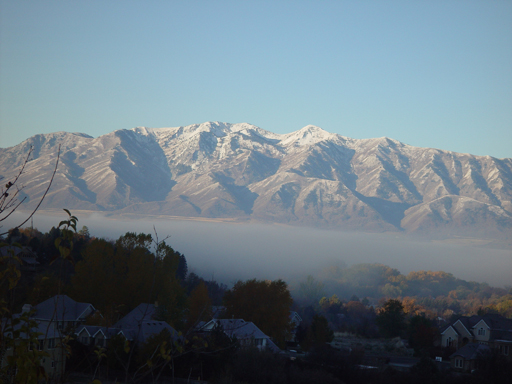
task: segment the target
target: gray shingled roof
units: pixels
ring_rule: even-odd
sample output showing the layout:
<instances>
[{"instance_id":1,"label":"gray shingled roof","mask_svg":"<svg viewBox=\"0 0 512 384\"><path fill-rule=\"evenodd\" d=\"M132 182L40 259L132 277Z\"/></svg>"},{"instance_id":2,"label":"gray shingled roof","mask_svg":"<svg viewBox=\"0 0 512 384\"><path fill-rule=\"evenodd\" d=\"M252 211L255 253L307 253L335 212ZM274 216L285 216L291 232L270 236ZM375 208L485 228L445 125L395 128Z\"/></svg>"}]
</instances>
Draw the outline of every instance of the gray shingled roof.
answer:
<instances>
[{"instance_id":1,"label":"gray shingled roof","mask_svg":"<svg viewBox=\"0 0 512 384\"><path fill-rule=\"evenodd\" d=\"M155 317L156 309L153 304L143 303L140 304L114 325L114 327L123 329L126 328L131 328L136 326L142 322L151 320Z\"/></svg>"},{"instance_id":2,"label":"gray shingled roof","mask_svg":"<svg viewBox=\"0 0 512 384\"><path fill-rule=\"evenodd\" d=\"M462 316L453 322L441 328L440 331L442 333L458 321L459 321L465 326L467 330L471 331L480 321L484 320L486 324L490 327L491 331L491 340L501 340L512 341L512 319L508 319L500 315L496 314L486 314L482 316L474 315L470 317ZM459 334L461 334L454 327L453 329Z\"/></svg>"},{"instance_id":3,"label":"gray shingled roof","mask_svg":"<svg viewBox=\"0 0 512 384\"><path fill-rule=\"evenodd\" d=\"M240 340L248 339L252 338L257 339L267 339L267 348L275 352L280 352L280 350L275 343L252 322L247 322L242 319L214 319L209 322L201 326L202 330L208 324L212 322L221 326L224 332L227 336L231 338L235 337Z\"/></svg>"},{"instance_id":4,"label":"gray shingled roof","mask_svg":"<svg viewBox=\"0 0 512 384\"><path fill-rule=\"evenodd\" d=\"M94 310L96 309L90 304L77 302L66 295L57 295L40 303L34 307L36 312L32 317L39 320L56 321L77 321L81 319L85 311L90 307Z\"/></svg>"},{"instance_id":5,"label":"gray shingled roof","mask_svg":"<svg viewBox=\"0 0 512 384\"><path fill-rule=\"evenodd\" d=\"M469 343L455 352L449 357L452 358L458 356L460 356L467 360L472 360L476 359L489 352L490 348L486 345L474 343Z\"/></svg>"},{"instance_id":6,"label":"gray shingled roof","mask_svg":"<svg viewBox=\"0 0 512 384\"><path fill-rule=\"evenodd\" d=\"M167 323L168 322L155 320L156 308L153 304L142 303L115 324L113 326L123 332L126 338L144 343L148 338L161 332L165 329L168 330L173 338L178 338L178 332Z\"/></svg>"}]
</instances>

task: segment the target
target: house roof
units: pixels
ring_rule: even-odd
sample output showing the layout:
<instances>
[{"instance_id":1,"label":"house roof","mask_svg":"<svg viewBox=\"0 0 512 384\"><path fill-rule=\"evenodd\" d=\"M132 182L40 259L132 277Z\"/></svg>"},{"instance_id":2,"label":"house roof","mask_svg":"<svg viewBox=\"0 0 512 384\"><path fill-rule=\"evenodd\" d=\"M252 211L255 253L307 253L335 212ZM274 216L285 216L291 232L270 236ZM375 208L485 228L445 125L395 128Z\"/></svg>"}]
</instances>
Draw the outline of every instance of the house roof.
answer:
<instances>
[{"instance_id":1,"label":"house roof","mask_svg":"<svg viewBox=\"0 0 512 384\"><path fill-rule=\"evenodd\" d=\"M482 316L474 315L469 317L465 316L461 316L455 321L440 329L442 335L448 328L452 327L458 334L460 334L453 325L459 322L468 330L474 330L478 323L483 321L490 328L491 332L490 340L512 340L512 319L508 319L498 314L486 314Z\"/></svg>"},{"instance_id":2,"label":"house roof","mask_svg":"<svg viewBox=\"0 0 512 384\"><path fill-rule=\"evenodd\" d=\"M471 329L469 325L470 324L469 320L470 319L466 317L462 317L453 323L455 329L455 324L460 323L463 327L466 332L470 335L472 334L470 330ZM462 332L458 331L459 334Z\"/></svg>"},{"instance_id":3,"label":"house roof","mask_svg":"<svg viewBox=\"0 0 512 384\"><path fill-rule=\"evenodd\" d=\"M302 319L299 314L295 311L290 311L290 316L289 314L290 321L294 323L297 327L302 321Z\"/></svg>"},{"instance_id":4,"label":"house roof","mask_svg":"<svg viewBox=\"0 0 512 384\"><path fill-rule=\"evenodd\" d=\"M254 323L250 322L246 322L242 319L215 319L216 324L220 324L227 335L231 337L235 336L239 339L253 338L257 339L266 338L270 338L260 330Z\"/></svg>"},{"instance_id":5,"label":"house roof","mask_svg":"<svg viewBox=\"0 0 512 384\"><path fill-rule=\"evenodd\" d=\"M273 351L280 352L280 350L270 338L264 333L252 322L247 322L242 319L212 319L212 320L202 325L200 330L211 331L216 325L220 325L227 336L231 338L235 337L240 340L255 338L256 339L267 339L267 347Z\"/></svg>"},{"instance_id":6,"label":"house roof","mask_svg":"<svg viewBox=\"0 0 512 384\"><path fill-rule=\"evenodd\" d=\"M214 319L222 317L226 310L226 307L224 306L212 306L212 318L214 318Z\"/></svg>"},{"instance_id":7,"label":"house roof","mask_svg":"<svg viewBox=\"0 0 512 384\"><path fill-rule=\"evenodd\" d=\"M43 339L57 338L62 337L62 332L51 325L47 322L36 321L31 329L31 334L36 333L38 334L36 338L40 340ZM27 325L23 320L13 326L11 330L10 325L10 319L5 319L2 325L4 330L9 330L5 333L10 335L12 330L19 330L23 327ZM25 339L30 336L25 332L20 332L19 337L21 339ZM12 319L20 319L21 314L14 314Z\"/></svg>"},{"instance_id":8,"label":"house roof","mask_svg":"<svg viewBox=\"0 0 512 384\"><path fill-rule=\"evenodd\" d=\"M102 333L108 338L112 337L120 332L120 329L100 326L83 325L78 328L77 329L75 333L76 335L80 335L81 333L85 332L91 337L95 337L98 333Z\"/></svg>"},{"instance_id":9,"label":"house roof","mask_svg":"<svg viewBox=\"0 0 512 384\"><path fill-rule=\"evenodd\" d=\"M178 332L171 326L167 322L155 320L155 317L157 308L152 304L146 303L142 303L115 324L113 326L121 331L125 337L131 340L136 340L143 343L147 341L148 338L161 332L166 328L174 339L178 337Z\"/></svg>"},{"instance_id":10,"label":"house roof","mask_svg":"<svg viewBox=\"0 0 512 384\"><path fill-rule=\"evenodd\" d=\"M450 358L453 358L458 356L462 357L466 360L473 360L477 358L490 351L489 347L486 345L474 343L469 343L464 346L451 355Z\"/></svg>"},{"instance_id":11,"label":"house roof","mask_svg":"<svg viewBox=\"0 0 512 384\"><path fill-rule=\"evenodd\" d=\"M32 317L39 320L56 321L77 321L82 319L85 312L90 308L94 311L96 309L90 304L77 302L66 295L57 295L40 303L34 307L35 311L34 315Z\"/></svg>"},{"instance_id":12,"label":"house roof","mask_svg":"<svg viewBox=\"0 0 512 384\"><path fill-rule=\"evenodd\" d=\"M10 262L20 265L18 261L12 259L13 256L19 258L22 262L22 266L27 265L34 266L40 264L36 259L36 255L32 251L31 247L27 246L21 246L8 245L0 248L0 256L6 257L6 256L10 258Z\"/></svg>"},{"instance_id":13,"label":"house roof","mask_svg":"<svg viewBox=\"0 0 512 384\"><path fill-rule=\"evenodd\" d=\"M457 335L460 335L459 331L452 325L454 324L450 324L445 326L440 330L441 332L439 333L443 334L449 329L451 328Z\"/></svg>"},{"instance_id":14,"label":"house roof","mask_svg":"<svg viewBox=\"0 0 512 384\"><path fill-rule=\"evenodd\" d=\"M152 304L142 303L117 322L114 327L123 329L135 327L139 324L144 321L150 321L154 319L156 312L156 307Z\"/></svg>"},{"instance_id":15,"label":"house roof","mask_svg":"<svg viewBox=\"0 0 512 384\"><path fill-rule=\"evenodd\" d=\"M128 329L124 329L123 332L126 337L131 340L136 340L142 343L146 342L150 337L156 335L160 333L165 329L168 331L173 339L179 338L178 332L171 327L167 322L161 321L144 321L139 325Z\"/></svg>"},{"instance_id":16,"label":"house roof","mask_svg":"<svg viewBox=\"0 0 512 384\"><path fill-rule=\"evenodd\" d=\"M140 325L140 330L138 325L134 327L126 328L122 329L118 328L110 328L98 326L82 326L76 330L76 335L79 335L85 332L89 337L96 337L99 333L103 333L108 339L118 334L123 334L123 336L130 340L136 340L142 343L146 342L151 336L158 334L166 328L174 339L178 334L168 323L161 321L143 321Z\"/></svg>"},{"instance_id":17,"label":"house roof","mask_svg":"<svg viewBox=\"0 0 512 384\"><path fill-rule=\"evenodd\" d=\"M483 316L482 315L482 320L484 320L487 325L493 330L510 331L512 331L512 319L508 319L500 315L496 314L487 314Z\"/></svg>"}]
</instances>

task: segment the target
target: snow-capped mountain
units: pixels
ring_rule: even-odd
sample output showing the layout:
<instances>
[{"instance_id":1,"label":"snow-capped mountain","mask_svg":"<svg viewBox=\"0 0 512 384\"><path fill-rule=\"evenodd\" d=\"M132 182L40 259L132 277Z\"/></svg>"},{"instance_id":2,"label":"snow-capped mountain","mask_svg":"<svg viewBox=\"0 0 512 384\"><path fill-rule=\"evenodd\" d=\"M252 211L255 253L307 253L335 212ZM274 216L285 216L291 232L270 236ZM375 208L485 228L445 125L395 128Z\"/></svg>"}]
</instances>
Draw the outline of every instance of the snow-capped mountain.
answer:
<instances>
[{"instance_id":1,"label":"snow-capped mountain","mask_svg":"<svg viewBox=\"0 0 512 384\"><path fill-rule=\"evenodd\" d=\"M43 192L52 172L59 143L61 147L61 162L51 190L42 207L124 212L192 217L248 219L293 224L384 231L428 232L432 233L508 237L512 234L512 160L476 156L428 148L413 147L388 138L358 140L327 132L318 127L310 125L289 134L275 134L246 123L238 124L209 122L184 127L151 129L140 127L129 130L121 130L96 138L84 134L61 132L35 136L14 147L0 150L0 175L9 180L16 174L30 147L34 147L33 155L22 178L27 208L32 207Z\"/></svg>"}]
</instances>

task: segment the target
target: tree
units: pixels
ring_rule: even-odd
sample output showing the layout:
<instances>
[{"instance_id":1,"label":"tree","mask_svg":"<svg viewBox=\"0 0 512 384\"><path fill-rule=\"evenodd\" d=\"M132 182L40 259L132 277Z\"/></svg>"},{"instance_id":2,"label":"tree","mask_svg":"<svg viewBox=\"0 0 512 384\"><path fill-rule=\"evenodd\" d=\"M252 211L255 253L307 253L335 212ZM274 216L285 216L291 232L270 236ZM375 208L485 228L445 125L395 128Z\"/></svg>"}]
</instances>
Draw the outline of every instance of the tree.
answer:
<instances>
[{"instance_id":1,"label":"tree","mask_svg":"<svg viewBox=\"0 0 512 384\"><path fill-rule=\"evenodd\" d=\"M31 146L25 159L20 169L14 178L6 183L5 186L0 186L0 223L13 214L27 198L26 196L19 200L23 186L19 184L20 178L23 173L26 166L29 161L33 151L33 147ZM19 228L23 225L32 217L39 208L47 194L51 186L58 167L60 156L60 144L57 153L57 158L54 170L47 187L37 205L24 221L12 228L15 229ZM2 232L0 235L1 237L9 232ZM5 178L0 175L0 182Z\"/></svg>"},{"instance_id":2,"label":"tree","mask_svg":"<svg viewBox=\"0 0 512 384\"><path fill-rule=\"evenodd\" d=\"M253 279L244 282L240 281L236 282L233 288L226 292L224 298L224 304L226 307L226 318L239 318L252 322L261 329L264 333L273 338L278 345L284 346L287 337L292 328L290 321L290 310L292 303L292 299L286 283L282 280L268 281Z\"/></svg>"},{"instance_id":3,"label":"tree","mask_svg":"<svg viewBox=\"0 0 512 384\"><path fill-rule=\"evenodd\" d=\"M189 307L187 323L188 330L200 321L205 321L211 319L211 301L208 294L208 289L205 283L203 281L191 292L189 300Z\"/></svg>"},{"instance_id":4,"label":"tree","mask_svg":"<svg viewBox=\"0 0 512 384\"><path fill-rule=\"evenodd\" d=\"M382 334L386 337L394 337L399 336L401 332L405 329L405 316L402 303L399 300L391 299L386 301L384 305L380 310L377 316L376 321Z\"/></svg>"},{"instance_id":5,"label":"tree","mask_svg":"<svg viewBox=\"0 0 512 384\"><path fill-rule=\"evenodd\" d=\"M84 225L80 231L78 231L78 234L85 237L87 239L91 238L90 237L89 227L88 229L88 227Z\"/></svg>"},{"instance_id":6,"label":"tree","mask_svg":"<svg viewBox=\"0 0 512 384\"><path fill-rule=\"evenodd\" d=\"M330 314L337 314L341 312L343 305L342 301L337 297L338 296L334 294L328 299L324 296L319 302L319 304L323 311Z\"/></svg>"},{"instance_id":7,"label":"tree","mask_svg":"<svg viewBox=\"0 0 512 384\"><path fill-rule=\"evenodd\" d=\"M302 346L307 350L314 346L321 345L332 341L334 337L334 333L330 328L327 320L324 316L320 315L315 315L311 324L307 332L306 338Z\"/></svg>"},{"instance_id":8,"label":"tree","mask_svg":"<svg viewBox=\"0 0 512 384\"><path fill-rule=\"evenodd\" d=\"M324 284L318 281L316 281L312 275L308 275L306 281L299 283L299 297L303 300L308 304L315 303L324 295Z\"/></svg>"},{"instance_id":9,"label":"tree","mask_svg":"<svg viewBox=\"0 0 512 384\"><path fill-rule=\"evenodd\" d=\"M175 327L179 327L183 320L187 303L184 290L180 285L176 275L181 255L164 242L154 241L151 235L139 234L128 232L117 240L115 244L102 239L94 239L85 249L83 253L83 259L77 263L74 275L71 280L73 296L80 300L91 303L102 312L106 319L107 324L114 324L119 317L127 313L141 303L153 303L158 300L160 317Z\"/></svg>"},{"instance_id":10,"label":"tree","mask_svg":"<svg viewBox=\"0 0 512 384\"><path fill-rule=\"evenodd\" d=\"M41 363L43 358L50 355L36 347L46 342L47 338L39 340L39 336L43 336L38 321L31 317L34 313L25 311L20 316L14 315L13 307L15 292L22 274L19 268L22 264L21 260L15 253L14 248L20 247L19 243L9 247L6 243L0 243L0 249L4 248L7 252L0 252L0 376L1 382L20 383L38 383L43 379L47 379L47 375ZM78 219L65 209L69 219L60 222L58 227L62 235L55 240L55 246L59 252L59 258L72 263L71 252L73 245L73 233L76 233L76 224ZM59 343L62 354L67 347L68 337L60 337ZM60 285L57 291L60 295Z\"/></svg>"},{"instance_id":11,"label":"tree","mask_svg":"<svg viewBox=\"0 0 512 384\"><path fill-rule=\"evenodd\" d=\"M432 321L423 316L419 315L415 315L410 319L408 328L409 338L409 342L412 347L417 351L423 350L427 350L432 347L433 347L435 342L439 335L438 336L439 331L432 323Z\"/></svg>"}]
</instances>

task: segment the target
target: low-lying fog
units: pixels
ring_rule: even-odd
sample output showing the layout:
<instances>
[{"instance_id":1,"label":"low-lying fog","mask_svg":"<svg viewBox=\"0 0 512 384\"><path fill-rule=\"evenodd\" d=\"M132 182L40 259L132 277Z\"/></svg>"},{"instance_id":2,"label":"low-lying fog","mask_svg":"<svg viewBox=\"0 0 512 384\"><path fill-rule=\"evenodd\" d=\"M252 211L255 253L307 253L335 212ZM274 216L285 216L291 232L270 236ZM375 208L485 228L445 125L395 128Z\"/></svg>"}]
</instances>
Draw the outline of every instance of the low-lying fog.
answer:
<instances>
[{"instance_id":1,"label":"low-lying fog","mask_svg":"<svg viewBox=\"0 0 512 384\"><path fill-rule=\"evenodd\" d=\"M480 247L432 242L413 241L396 234L374 234L332 231L276 225L224 223L186 220L143 219L113 218L97 213L90 214L71 212L77 215L79 221L77 229L87 226L92 236L116 239L125 232L152 233L154 224L160 239L170 235L167 243L187 258L189 270L207 279L211 278L229 285L239 279L245 280L251 278L288 280L306 275L332 265L366 263L381 263L397 269L404 274L414 270L428 270L449 272L462 279L487 283L496 287L512 284L512 249L492 249ZM61 215L38 213L34 216L34 226L44 233L66 217L63 211ZM9 228L15 222L15 218L2 223L4 229Z\"/></svg>"}]
</instances>

